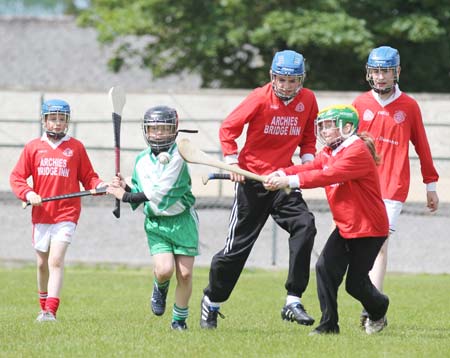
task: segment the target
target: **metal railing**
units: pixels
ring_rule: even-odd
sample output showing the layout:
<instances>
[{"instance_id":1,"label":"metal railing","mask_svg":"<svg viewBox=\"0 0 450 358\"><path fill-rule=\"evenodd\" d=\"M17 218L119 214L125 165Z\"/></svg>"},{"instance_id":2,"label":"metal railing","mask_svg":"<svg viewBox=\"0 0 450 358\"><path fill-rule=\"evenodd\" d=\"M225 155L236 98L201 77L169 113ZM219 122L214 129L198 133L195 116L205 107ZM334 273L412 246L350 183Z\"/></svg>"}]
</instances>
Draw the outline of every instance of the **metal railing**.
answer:
<instances>
[{"instance_id":1,"label":"metal railing","mask_svg":"<svg viewBox=\"0 0 450 358\"><path fill-rule=\"evenodd\" d=\"M95 151L113 152L113 142L112 138L113 134L111 120L105 119L93 119L91 120L79 120L70 122L70 130L69 134L76 137L81 126L85 126L106 125L111 124L111 145L107 146L93 145L86 145L86 149L90 152ZM0 134L9 136L4 129L4 124L14 124L29 125L33 131L42 134L42 125L38 120L24 119L17 119L9 120L0 118ZM222 181L218 181L217 195L216 200L206 200L198 210L207 210L213 208L224 208L224 202L222 199L224 191ZM278 227L272 219L271 228L271 259L272 265L277 265L277 242L280 235ZM194 127L201 127L201 124L212 124L217 123L217 129L221 120L213 119L202 120L194 119L183 119L183 126L187 126L194 125ZM25 143L6 143L0 140L0 148L22 148ZM213 150L204 150L207 154L212 155L220 159L222 155L219 145L219 142L217 138L217 149ZM136 154L142 151L142 146L140 147L121 147L121 151L126 152L135 152ZM450 123L428 123L425 127L450 127ZM450 161L450 156L432 157L436 161L442 161L446 162ZM140 119L128 119L122 123L131 124L135 123L137 125L142 122ZM411 160L418 160L417 156L411 156Z\"/></svg>"},{"instance_id":2,"label":"metal railing","mask_svg":"<svg viewBox=\"0 0 450 358\"><path fill-rule=\"evenodd\" d=\"M100 124L111 124L111 120L103 119L92 119L87 120L70 121L70 133L68 133L77 139L78 127L83 126L92 126ZM0 128L2 128L4 123L29 124L37 128L40 134L42 134L42 126L39 120L31 119L4 119L0 118ZM217 129L221 120L217 119L183 119L183 127L190 124L199 125L197 124L217 123ZM100 146L86 145L86 150L110 151L113 147L113 143L111 139L111 146ZM0 141L0 148L19 148L23 147L25 143L5 143ZM450 128L450 123L425 123L425 127L435 127ZM121 150L125 152L140 152L143 147L126 147L122 146ZM221 153L219 143L217 138L217 150L203 150L207 153L212 155L221 156ZM450 161L450 155L448 156L433 156L433 160L438 161ZM134 123L139 124L143 121L140 119L127 119L124 123ZM418 160L417 155L411 155L410 160ZM111 130L111 138L112 136L112 128Z\"/></svg>"}]
</instances>

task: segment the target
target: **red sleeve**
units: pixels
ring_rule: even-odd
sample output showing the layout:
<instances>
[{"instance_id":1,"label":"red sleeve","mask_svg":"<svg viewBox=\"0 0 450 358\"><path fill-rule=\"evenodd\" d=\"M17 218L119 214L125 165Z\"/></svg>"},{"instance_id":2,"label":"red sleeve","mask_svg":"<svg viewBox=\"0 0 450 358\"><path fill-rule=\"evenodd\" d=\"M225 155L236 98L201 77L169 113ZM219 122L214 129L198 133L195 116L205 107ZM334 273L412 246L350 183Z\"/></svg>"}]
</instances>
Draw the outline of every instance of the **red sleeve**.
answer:
<instances>
[{"instance_id":1,"label":"red sleeve","mask_svg":"<svg viewBox=\"0 0 450 358\"><path fill-rule=\"evenodd\" d=\"M311 105L307 107L310 107L310 112L306 124L302 138L302 142L299 144L300 150L300 157L306 154L311 154L314 156L316 152L316 140L315 125L315 121L317 117L318 111L318 107L317 102L315 96L311 90Z\"/></svg>"},{"instance_id":2,"label":"red sleeve","mask_svg":"<svg viewBox=\"0 0 450 358\"><path fill-rule=\"evenodd\" d=\"M79 142L80 150L79 148L80 154L80 160L78 163L79 167L78 169L79 177L78 179L86 190L89 190L97 187L102 181L94 170L85 148L84 145Z\"/></svg>"},{"instance_id":3,"label":"red sleeve","mask_svg":"<svg viewBox=\"0 0 450 358\"><path fill-rule=\"evenodd\" d=\"M311 188L324 187L330 185L350 181L365 176L369 172L372 165L367 165L373 160L365 144L361 141L360 143L353 143L344 149L345 151L344 155L340 156L336 156L336 158L331 165L326 165L321 169L315 169L298 174L300 184L300 188Z\"/></svg>"},{"instance_id":4,"label":"red sleeve","mask_svg":"<svg viewBox=\"0 0 450 358\"><path fill-rule=\"evenodd\" d=\"M414 116L415 120L411 129L411 143L413 144L420 161L422 177L425 184L438 181L439 176L433 164L431 152L429 144L424 126L420 109L416 101L413 102L414 105L412 109L414 112Z\"/></svg>"},{"instance_id":5,"label":"red sleeve","mask_svg":"<svg viewBox=\"0 0 450 358\"><path fill-rule=\"evenodd\" d=\"M10 175L10 185L13 192L21 201L26 201L26 194L33 190L28 184L27 180L32 174L32 169L31 167L32 163L31 152L32 143L28 143L24 148L21 154L19 159Z\"/></svg>"},{"instance_id":6,"label":"red sleeve","mask_svg":"<svg viewBox=\"0 0 450 358\"><path fill-rule=\"evenodd\" d=\"M238 153L238 147L236 140L241 134L246 123L259 111L260 99L255 90L254 90L225 118L220 127L219 134L222 150L224 156L232 155Z\"/></svg>"},{"instance_id":7,"label":"red sleeve","mask_svg":"<svg viewBox=\"0 0 450 358\"><path fill-rule=\"evenodd\" d=\"M322 169L322 162L321 158L322 156L322 152L319 152L314 159L314 160L304 164L296 165L280 169L287 175L293 175L297 174L301 172L308 171L316 169Z\"/></svg>"}]
</instances>

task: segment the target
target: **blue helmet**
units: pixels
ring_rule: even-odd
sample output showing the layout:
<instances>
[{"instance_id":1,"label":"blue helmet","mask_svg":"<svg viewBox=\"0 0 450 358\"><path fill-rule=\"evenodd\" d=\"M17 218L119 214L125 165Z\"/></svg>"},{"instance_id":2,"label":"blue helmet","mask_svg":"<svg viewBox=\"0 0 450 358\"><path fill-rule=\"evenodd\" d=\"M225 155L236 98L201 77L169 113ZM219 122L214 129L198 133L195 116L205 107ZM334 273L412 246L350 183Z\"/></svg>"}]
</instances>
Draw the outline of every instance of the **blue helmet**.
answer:
<instances>
[{"instance_id":1,"label":"blue helmet","mask_svg":"<svg viewBox=\"0 0 450 358\"><path fill-rule=\"evenodd\" d=\"M301 54L291 50L285 50L276 53L273 58L270 74L271 74L272 85L275 93L280 99L285 101L291 99L297 95L301 88L302 88L306 73L305 68L305 62L304 58ZM289 94L283 93L282 89L274 84L275 76L293 76L297 77L299 81L299 85L294 92Z\"/></svg>"},{"instance_id":2,"label":"blue helmet","mask_svg":"<svg viewBox=\"0 0 450 358\"><path fill-rule=\"evenodd\" d=\"M290 50L286 50L277 52L273 58L271 69L272 73L276 75L295 76L301 76L305 74L304 63L304 59L302 55L294 51Z\"/></svg>"},{"instance_id":3,"label":"blue helmet","mask_svg":"<svg viewBox=\"0 0 450 358\"><path fill-rule=\"evenodd\" d=\"M399 82L399 76L400 56L398 50L394 48L387 46L382 46L372 50L369 55L366 66L366 79L369 83L373 90L378 93L386 93L390 91L395 84ZM392 69L394 72L394 84L391 86L382 90L375 87L372 76L370 72L371 69Z\"/></svg>"},{"instance_id":4,"label":"blue helmet","mask_svg":"<svg viewBox=\"0 0 450 358\"><path fill-rule=\"evenodd\" d=\"M41 118L44 128L48 136L55 139L59 139L63 138L66 134L68 129L68 125L66 125L62 132L56 132L47 130L46 123L47 115L55 113L63 115L67 124L68 124L70 117L71 112L69 104L66 101L58 99L51 99L43 102L41 109Z\"/></svg>"},{"instance_id":5,"label":"blue helmet","mask_svg":"<svg viewBox=\"0 0 450 358\"><path fill-rule=\"evenodd\" d=\"M392 68L400 66L400 56L398 50L388 46L382 46L372 50L369 55L367 63L367 67L378 68Z\"/></svg>"},{"instance_id":6,"label":"blue helmet","mask_svg":"<svg viewBox=\"0 0 450 358\"><path fill-rule=\"evenodd\" d=\"M47 114L52 113L60 112L70 116L70 107L68 103L66 101L58 99L52 99L45 101L42 105L41 112L41 116L43 116Z\"/></svg>"}]
</instances>

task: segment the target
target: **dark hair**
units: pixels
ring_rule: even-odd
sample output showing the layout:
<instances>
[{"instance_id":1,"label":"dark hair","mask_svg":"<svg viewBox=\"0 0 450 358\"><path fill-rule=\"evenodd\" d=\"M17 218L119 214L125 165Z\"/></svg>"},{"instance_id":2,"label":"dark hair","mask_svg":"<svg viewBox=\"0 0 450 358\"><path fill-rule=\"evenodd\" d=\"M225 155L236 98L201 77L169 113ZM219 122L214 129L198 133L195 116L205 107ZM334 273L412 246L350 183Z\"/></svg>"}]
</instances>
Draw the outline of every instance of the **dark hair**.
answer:
<instances>
[{"instance_id":1,"label":"dark hair","mask_svg":"<svg viewBox=\"0 0 450 358\"><path fill-rule=\"evenodd\" d=\"M363 132L358 134L358 136L364 141L370 152L371 153L374 160L377 165L380 164L381 160L381 158L377 153L376 151L373 137L367 132Z\"/></svg>"}]
</instances>

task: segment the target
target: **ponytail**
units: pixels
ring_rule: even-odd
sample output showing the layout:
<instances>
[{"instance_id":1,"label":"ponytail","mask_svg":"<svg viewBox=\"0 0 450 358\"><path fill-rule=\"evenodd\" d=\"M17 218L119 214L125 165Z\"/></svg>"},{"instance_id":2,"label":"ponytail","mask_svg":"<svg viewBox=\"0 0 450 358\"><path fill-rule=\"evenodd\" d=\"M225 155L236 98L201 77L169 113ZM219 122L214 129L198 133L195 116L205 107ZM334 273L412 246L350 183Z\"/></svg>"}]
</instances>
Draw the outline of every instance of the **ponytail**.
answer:
<instances>
[{"instance_id":1,"label":"ponytail","mask_svg":"<svg viewBox=\"0 0 450 358\"><path fill-rule=\"evenodd\" d=\"M377 165L380 164L381 160L381 158L377 153L376 151L373 137L367 132L363 132L358 134L358 136L364 141L370 152L371 153L374 160Z\"/></svg>"}]
</instances>

